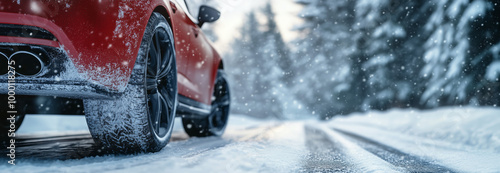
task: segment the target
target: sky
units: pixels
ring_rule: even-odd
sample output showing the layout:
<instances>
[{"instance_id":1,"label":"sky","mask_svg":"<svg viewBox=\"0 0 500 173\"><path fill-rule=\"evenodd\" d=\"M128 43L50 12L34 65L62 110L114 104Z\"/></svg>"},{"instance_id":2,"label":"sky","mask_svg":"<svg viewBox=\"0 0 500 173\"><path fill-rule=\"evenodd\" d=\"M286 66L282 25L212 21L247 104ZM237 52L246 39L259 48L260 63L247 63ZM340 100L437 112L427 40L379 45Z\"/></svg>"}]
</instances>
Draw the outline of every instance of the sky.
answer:
<instances>
[{"instance_id":1,"label":"sky","mask_svg":"<svg viewBox=\"0 0 500 173\"><path fill-rule=\"evenodd\" d=\"M240 36L239 32L242 25L246 18L245 16L252 10L258 10L264 6L268 0L256 0L251 1L245 0L219 0L219 9L222 13L220 20L212 24L219 39L214 44L215 48L222 54L230 49L231 40ZM301 20L297 16L298 12L303 8L299 5L294 3L293 0L269 0L272 3L273 9L276 14L276 21L278 22L278 26L285 42L292 40L296 37L296 32L292 31L293 27L300 24Z\"/></svg>"}]
</instances>

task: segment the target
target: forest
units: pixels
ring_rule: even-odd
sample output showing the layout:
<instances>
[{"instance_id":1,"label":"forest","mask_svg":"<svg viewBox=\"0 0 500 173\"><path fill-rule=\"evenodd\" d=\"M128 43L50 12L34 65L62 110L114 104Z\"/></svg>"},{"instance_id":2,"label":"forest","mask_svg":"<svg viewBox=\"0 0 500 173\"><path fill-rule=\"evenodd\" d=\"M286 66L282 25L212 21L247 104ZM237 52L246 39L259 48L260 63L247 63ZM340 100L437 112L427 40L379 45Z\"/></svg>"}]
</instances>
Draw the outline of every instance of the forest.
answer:
<instances>
[{"instance_id":1,"label":"forest","mask_svg":"<svg viewBox=\"0 0 500 173\"><path fill-rule=\"evenodd\" d=\"M263 118L289 119L312 116L322 119L328 119L334 116L371 110L387 110L393 108L407 108L428 109L445 106L489 106L498 107L500 103L500 16L500 3L494 0L440 0L418 1L378 0L294 0L304 8L297 15L302 20L302 24L295 26L294 31L300 35L292 42L285 42L277 27L274 8L270 3L257 10L248 13L240 30L241 36L232 41L233 50L226 53L226 65L232 83L233 101L232 112Z\"/></svg>"}]
</instances>

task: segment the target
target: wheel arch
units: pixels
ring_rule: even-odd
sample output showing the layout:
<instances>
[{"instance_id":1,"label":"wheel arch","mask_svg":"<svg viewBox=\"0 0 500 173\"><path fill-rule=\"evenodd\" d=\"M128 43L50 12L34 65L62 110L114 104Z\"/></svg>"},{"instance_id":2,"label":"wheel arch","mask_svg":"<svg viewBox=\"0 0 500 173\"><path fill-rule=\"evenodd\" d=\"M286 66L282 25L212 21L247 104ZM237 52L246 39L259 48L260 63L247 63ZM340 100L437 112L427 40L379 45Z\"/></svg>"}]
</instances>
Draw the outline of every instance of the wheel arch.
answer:
<instances>
[{"instance_id":1,"label":"wheel arch","mask_svg":"<svg viewBox=\"0 0 500 173\"><path fill-rule=\"evenodd\" d=\"M171 16L172 11L167 9L171 8L168 6L171 4L163 4L162 2L158 2L158 4L151 6L148 17L146 21L149 21L151 17L152 17L154 13L158 13L162 16L167 20L167 22L171 28L172 29L172 34L174 34L174 28ZM145 33L146 29L147 22L145 26L144 24L144 27L141 32L144 33ZM133 76L133 74L130 74L127 79L130 83L130 80ZM141 35L139 45L140 45L144 36L145 35ZM139 53L136 53L138 54L134 57L137 57ZM124 92L119 92L121 96L121 94ZM173 36L175 40L175 36L173 35Z\"/></svg>"},{"instance_id":2,"label":"wheel arch","mask_svg":"<svg viewBox=\"0 0 500 173\"><path fill-rule=\"evenodd\" d=\"M219 62L219 64L217 69L224 69L224 64L222 59L220 59Z\"/></svg>"},{"instance_id":3,"label":"wheel arch","mask_svg":"<svg viewBox=\"0 0 500 173\"><path fill-rule=\"evenodd\" d=\"M212 54L213 58L211 74L211 79L210 86L211 86L209 90L211 95L211 92L214 90L213 86L214 86L217 75L217 71L219 70L223 70L224 69L224 65L223 60L220 56L218 52L212 47Z\"/></svg>"},{"instance_id":4,"label":"wheel arch","mask_svg":"<svg viewBox=\"0 0 500 173\"><path fill-rule=\"evenodd\" d=\"M173 27L174 27L172 23L172 20L170 16L171 16L170 11L167 10L167 8L161 5L157 5L159 6L155 7L151 14L155 12L160 13L167 21L172 29L173 31Z\"/></svg>"}]
</instances>

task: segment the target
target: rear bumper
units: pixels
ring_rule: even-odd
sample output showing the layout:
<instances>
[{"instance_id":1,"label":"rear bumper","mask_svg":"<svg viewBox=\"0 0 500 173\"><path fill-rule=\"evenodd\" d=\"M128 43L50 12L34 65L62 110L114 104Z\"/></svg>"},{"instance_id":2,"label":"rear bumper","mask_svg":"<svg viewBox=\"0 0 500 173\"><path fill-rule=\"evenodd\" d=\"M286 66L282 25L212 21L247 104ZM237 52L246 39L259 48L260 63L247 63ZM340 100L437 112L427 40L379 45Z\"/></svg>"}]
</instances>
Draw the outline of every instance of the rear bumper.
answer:
<instances>
[{"instance_id":1,"label":"rear bumper","mask_svg":"<svg viewBox=\"0 0 500 173\"><path fill-rule=\"evenodd\" d=\"M115 21L116 16L100 14L95 18L90 18L88 14L94 14L92 10L97 10L98 7L78 8L62 13L60 12L53 15L32 14L29 8L13 4L14 8L0 10L0 45L5 44L28 46L38 46L56 48L65 53L65 59L72 63L80 78L107 89L112 92L123 92L129 80L137 54L139 37L129 38L130 37L117 38L113 35L115 27L111 21ZM53 2L52 5L61 5L61 4ZM107 18L105 19L96 20L96 18Z\"/></svg>"},{"instance_id":2,"label":"rear bumper","mask_svg":"<svg viewBox=\"0 0 500 173\"><path fill-rule=\"evenodd\" d=\"M109 83L117 83L112 79L122 79L114 73L107 74L112 70L103 71L97 64L95 69L86 68L82 64L78 65L79 60L85 59L78 53L70 40L60 27L51 21L37 16L12 13L0 12L0 57L4 63L6 58L9 62L16 52L28 52L37 55L42 63L42 69L39 74L32 76L27 76L16 74L15 79L10 85L15 85L15 95L51 96L83 99L86 98L112 98L120 93L118 89L99 80L91 80L97 78L98 74L104 74L110 78ZM0 95L6 95L9 91L9 85L8 74L5 74L7 64L0 64Z\"/></svg>"},{"instance_id":3,"label":"rear bumper","mask_svg":"<svg viewBox=\"0 0 500 173\"><path fill-rule=\"evenodd\" d=\"M26 76L20 75L17 71L14 80L9 80L9 73L0 74L0 95L8 94L9 90L14 90L15 95L51 96L59 97L83 99L88 98L110 99L120 94L118 91L112 90L104 86L86 79L84 74L79 73L69 57L63 49L54 47L19 43L5 43L0 42L0 51L4 56L0 57L1 58L10 57L17 52L23 51L26 52L32 52L40 57L44 63L43 64L42 72L35 76ZM2 64L3 68L7 68L7 64Z\"/></svg>"}]
</instances>

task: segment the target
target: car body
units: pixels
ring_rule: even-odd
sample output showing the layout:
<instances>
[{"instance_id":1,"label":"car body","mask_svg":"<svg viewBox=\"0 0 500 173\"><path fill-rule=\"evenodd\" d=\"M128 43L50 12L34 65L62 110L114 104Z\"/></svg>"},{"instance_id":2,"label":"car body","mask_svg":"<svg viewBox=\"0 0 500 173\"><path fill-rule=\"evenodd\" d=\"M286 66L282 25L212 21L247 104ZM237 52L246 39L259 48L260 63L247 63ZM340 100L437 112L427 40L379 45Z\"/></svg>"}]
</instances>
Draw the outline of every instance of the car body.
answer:
<instances>
[{"instance_id":1,"label":"car body","mask_svg":"<svg viewBox=\"0 0 500 173\"><path fill-rule=\"evenodd\" d=\"M16 95L19 99L24 113L45 113L32 110L39 105L40 100L47 105L59 107L52 103L65 103L62 107L67 107L68 99L75 99L78 105L84 103L87 123L96 143L115 149L119 152L158 151L166 145L171 134L174 117L181 115L187 133L192 136L204 136L221 135L224 131L229 109L229 88L225 79L222 60L200 28L206 22L213 22L219 18L220 12L208 6L200 6L198 19L189 14L188 6L184 0L142 0L138 1L120 0L88 0L84 1L70 0L9 0L0 2L0 64L0 95ZM31 107L32 112L24 111L26 107ZM150 74L153 68L157 68L154 75ZM114 124L117 120L128 123ZM8 123L0 126L7 127ZM129 126L119 126L125 124Z\"/></svg>"},{"instance_id":2,"label":"car body","mask_svg":"<svg viewBox=\"0 0 500 173\"><path fill-rule=\"evenodd\" d=\"M179 2L156 0L138 2L125 0L111 1L92 0L82 1L72 1L68 0L56 1L49 0L21 1L14 0L0 2L0 23L4 28L13 26L20 30L19 33L5 33L0 36L0 44L4 46L15 45L25 45L64 51L60 60L50 60L43 74L35 77L29 77L19 76L16 81L17 88L16 93L20 95L42 95L83 98L103 97L107 98L123 92L131 74L147 21L153 12L159 12L168 19L173 29L176 42L176 48L178 72L178 86L180 95L204 105L210 105L211 93L217 70L221 66L222 62L220 57L198 26L184 10ZM0 92L6 93L6 78L1 78L0 83ZM47 33L53 37L44 38L27 32ZM30 30L22 28L26 26L34 28ZM45 87L47 83L54 87ZM60 67L64 65L66 69Z\"/></svg>"}]
</instances>

